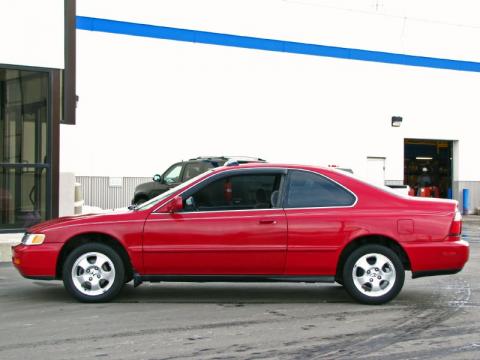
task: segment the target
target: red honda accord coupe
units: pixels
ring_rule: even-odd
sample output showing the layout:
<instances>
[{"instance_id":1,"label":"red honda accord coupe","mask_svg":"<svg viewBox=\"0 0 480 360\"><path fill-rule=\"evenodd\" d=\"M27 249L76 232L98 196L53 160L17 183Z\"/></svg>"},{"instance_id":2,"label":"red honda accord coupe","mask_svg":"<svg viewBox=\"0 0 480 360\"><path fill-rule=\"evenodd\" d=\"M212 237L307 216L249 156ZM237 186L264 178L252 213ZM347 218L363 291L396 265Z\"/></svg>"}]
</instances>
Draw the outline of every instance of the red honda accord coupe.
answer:
<instances>
[{"instance_id":1,"label":"red honda accord coupe","mask_svg":"<svg viewBox=\"0 0 480 360\"><path fill-rule=\"evenodd\" d=\"M136 287L144 281L226 281L339 282L356 301L368 304L380 304L392 300L402 289L406 270L411 270L413 278L432 275L453 274L461 270L469 257L469 245L461 239L462 220L455 201L405 197L366 183L334 169L309 166L265 164L266 163L226 166L208 171L126 212L68 217L45 222L28 229L20 245L13 247L13 262L23 276L36 279L62 279L66 288L76 299L86 302L108 301L118 295L125 283L133 280Z\"/></svg>"}]
</instances>

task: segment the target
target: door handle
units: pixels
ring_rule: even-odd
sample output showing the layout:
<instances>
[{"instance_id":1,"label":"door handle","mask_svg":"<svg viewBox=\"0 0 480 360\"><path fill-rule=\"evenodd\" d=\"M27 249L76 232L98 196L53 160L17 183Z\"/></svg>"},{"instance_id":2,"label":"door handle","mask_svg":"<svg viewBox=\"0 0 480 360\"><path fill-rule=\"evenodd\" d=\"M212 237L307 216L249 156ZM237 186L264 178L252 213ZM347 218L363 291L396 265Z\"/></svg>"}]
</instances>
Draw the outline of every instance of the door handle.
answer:
<instances>
[{"instance_id":1,"label":"door handle","mask_svg":"<svg viewBox=\"0 0 480 360\"><path fill-rule=\"evenodd\" d=\"M278 222L275 220L259 220L259 224L275 224Z\"/></svg>"}]
</instances>

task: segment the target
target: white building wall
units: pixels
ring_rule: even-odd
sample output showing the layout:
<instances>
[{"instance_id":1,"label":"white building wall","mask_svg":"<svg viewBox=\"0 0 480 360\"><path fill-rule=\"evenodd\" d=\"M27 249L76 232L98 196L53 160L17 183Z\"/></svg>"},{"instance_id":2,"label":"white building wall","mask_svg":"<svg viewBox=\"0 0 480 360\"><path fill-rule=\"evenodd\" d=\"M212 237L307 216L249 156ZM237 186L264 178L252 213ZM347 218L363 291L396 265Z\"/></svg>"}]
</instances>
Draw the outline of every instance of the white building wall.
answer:
<instances>
[{"instance_id":1,"label":"white building wall","mask_svg":"<svg viewBox=\"0 0 480 360\"><path fill-rule=\"evenodd\" d=\"M405 66L190 43L79 30L77 34L77 91L79 98L76 127L62 127L61 168L79 175L148 176L160 172L175 161L201 155L242 155L259 156L273 161L319 164L337 164L352 168L360 175L365 175L367 156L386 156L386 180L403 180L403 138L418 138L459 140L458 180L480 181L480 168L474 166L477 138L479 73ZM445 58L480 61L480 48L471 45L480 41L480 33L473 11L479 7L473 1L462 1L462 6L449 7L453 2L407 2L381 1L381 8L376 11L375 1L166 1L91 1L83 0L78 3L78 15L225 33ZM389 121L394 114L404 118L402 128L392 128Z\"/></svg>"},{"instance_id":2,"label":"white building wall","mask_svg":"<svg viewBox=\"0 0 480 360\"><path fill-rule=\"evenodd\" d=\"M0 64L31 66L60 69L64 68L64 0L0 0Z\"/></svg>"}]
</instances>

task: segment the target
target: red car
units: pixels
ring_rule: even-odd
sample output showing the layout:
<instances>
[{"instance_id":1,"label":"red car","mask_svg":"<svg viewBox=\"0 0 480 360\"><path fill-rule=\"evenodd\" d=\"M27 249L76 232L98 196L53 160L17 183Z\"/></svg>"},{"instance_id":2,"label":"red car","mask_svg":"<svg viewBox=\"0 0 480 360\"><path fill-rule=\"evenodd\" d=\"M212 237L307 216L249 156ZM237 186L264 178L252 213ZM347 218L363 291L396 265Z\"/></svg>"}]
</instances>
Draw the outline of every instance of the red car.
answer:
<instances>
[{"instance_id":1,"label":"red car","mask_svg":"<svg viewBox=\"0 0 480 360\"><path fill-rule=\"evenodd\" d=\"M19 245L13 248L13 262L23 276L36 279L62 279L67 290L78 300L88 302L108 301L118 295L124 284L133 280L136 287L143 281L248 281L338 282L343 285L348 293L359 302L370 304L384 303L394 298L402 288L406 270L411 270L413 278L432 275L453 274L461 270L469 257L469 245L461 239L462 220L455 201L405 197L363 182L346 173L327 168L308 166L267 164L262 163L219 167L198 176L124 213L75 216L48 221L30 228Z\"/></svg>"}]
</instances>

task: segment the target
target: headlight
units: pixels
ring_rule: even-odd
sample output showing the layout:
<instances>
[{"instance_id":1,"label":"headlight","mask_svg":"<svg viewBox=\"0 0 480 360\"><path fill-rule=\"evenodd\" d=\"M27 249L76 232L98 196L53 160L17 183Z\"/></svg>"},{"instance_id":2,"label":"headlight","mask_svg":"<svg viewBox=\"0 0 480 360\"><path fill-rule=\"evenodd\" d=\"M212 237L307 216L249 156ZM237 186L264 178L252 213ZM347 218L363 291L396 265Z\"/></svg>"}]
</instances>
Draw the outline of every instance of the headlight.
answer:
<instances>
[{"instance_id":1,"label":"headlight","mask_svg":"<svg viewBox=\"0 0 480 360\"><path fill-rule=\"evenodd\" d=\"M22 244L25 245L41 245L44 241L45 239L45 235L43 234L30 234L26 233L23 237L21 241Z\"/></svg>"}]
</instances>

